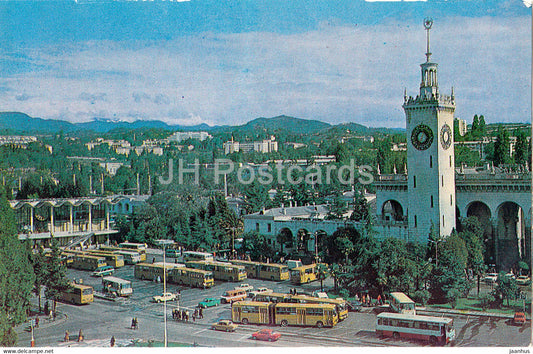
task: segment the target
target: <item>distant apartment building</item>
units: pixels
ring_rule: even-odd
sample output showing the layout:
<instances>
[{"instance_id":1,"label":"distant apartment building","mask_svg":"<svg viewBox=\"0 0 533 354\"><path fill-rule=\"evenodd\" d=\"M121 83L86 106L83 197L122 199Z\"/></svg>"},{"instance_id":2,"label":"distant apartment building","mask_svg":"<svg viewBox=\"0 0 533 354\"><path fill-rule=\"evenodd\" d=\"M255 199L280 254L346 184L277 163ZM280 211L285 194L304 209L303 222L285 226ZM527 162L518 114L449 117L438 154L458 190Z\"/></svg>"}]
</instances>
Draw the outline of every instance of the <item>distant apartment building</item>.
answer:
<instances>
[{"instance_id":1,"label":"distant apartment building","mask_svg":"<svg viewBox=\"0 0 533 354\"><path fill-rule=\"evenodd\" d=\"M278 143L273 135L270 139L265 139L261 141L249 142L243 142L245 143L237 142L232 140L225 143L223 146L225 154L229 154L240 151L246 153L250 152L267 153L278 151Z\"/></svg>"},{"instance_id":2,"label":"distant apartment building","mask_svg":"<svg viewBox=\"0 0 533 354\"><path fill-rule=\"evenodd\" d=\"M140 155L144 152L151 153L159 156L163 155L163 149L160 145L164 144L158 140L147 140L143 141L143 145L134 147L127 141L123 140L105 140L102 138L97 138L96 141L90 142L85 144L90 152L95 147L103 144L107 144L109 148L113 150L116 154L129 156L130 152L134 152L138 155Z\"/></svg>"},{"instance_id":3,"label":"distant apartment building","mask_svg":"<svg viewBox=\"0 0 533 354\"><path fill-rule=\"evenodd\" d=\"M176 132L171 135L168 139L169 140L167 141L180 143L181 142L189 139L193 139L203 141L207 139L212 137L209 133L202 131L198 132Z\"/></svg>"}]
</instances>

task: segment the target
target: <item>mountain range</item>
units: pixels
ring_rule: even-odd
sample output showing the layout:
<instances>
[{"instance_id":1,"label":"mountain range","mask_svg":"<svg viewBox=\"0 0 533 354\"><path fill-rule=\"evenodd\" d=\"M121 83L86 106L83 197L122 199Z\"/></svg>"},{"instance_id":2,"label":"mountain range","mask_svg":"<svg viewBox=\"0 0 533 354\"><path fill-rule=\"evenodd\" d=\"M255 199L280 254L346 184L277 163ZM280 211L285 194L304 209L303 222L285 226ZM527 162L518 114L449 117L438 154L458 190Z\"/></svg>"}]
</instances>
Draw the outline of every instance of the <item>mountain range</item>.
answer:
<instances>
[{"instance_id":1,"label":"mountain range","mask_svg":"<svg viewBox=\"0 0 533 354\"><path fill-rule=\"evenodd\" d=\"M270 132L285 130L295 134L312 134L333 129L349 130L353 132L368 133L375 131L399 132L404 129L370 128L354 123L345 123L334 125L320 121L283 116L268 118L261 117L250 121L242 125L234 126L210 126L204 123L199 125L190 126L176 125L170 125L164 122L156 120L139 120L132 122L116 121L104 118L96 118L89 122L75 123L59 120L51 120L31 117L26 114L18 112L0 112L0 131L12 134L49 134L61 132L70 133L78 131L93 131L99 133L105 133L117 129L125 129L129 130L154 128L175 131L207 131L211 132L228 131L238 131L243 132L262 130Z\"/></svg>"}]
</instances>

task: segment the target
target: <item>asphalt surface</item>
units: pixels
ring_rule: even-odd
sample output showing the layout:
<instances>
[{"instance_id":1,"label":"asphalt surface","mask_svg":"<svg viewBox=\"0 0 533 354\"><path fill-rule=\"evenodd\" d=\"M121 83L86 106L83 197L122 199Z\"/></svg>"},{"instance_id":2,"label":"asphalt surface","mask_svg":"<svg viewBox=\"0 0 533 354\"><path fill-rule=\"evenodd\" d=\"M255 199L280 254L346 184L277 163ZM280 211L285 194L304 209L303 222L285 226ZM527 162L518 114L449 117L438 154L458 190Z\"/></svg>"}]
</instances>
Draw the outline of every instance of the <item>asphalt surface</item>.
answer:
<instances>
[{"instance_id":1,"label":"asphalt surface","mask_svg":"<svg viewBox=\"0 0 533 354\"><path fill-rule=\"evenodd\" d=\"M233 333L214 331L210 329L210 324L222 319L231 319L231 309L229 303L203 310L205 318L187 322L172 320L171 310L178 307L192 309L205 297L220 297L225 290L232 289L240 284L216 281L215 287L207 289L199 289L182 287L172 284L167 284L167 291L174 292L181 291L181 301L167 303L167 325L168 341L193 345L216 347L269 346L276 347L325 346L428 346L427 343L403 340L381 339L374 334L376 317L371 308L364 308L360 313L350 312L348 318L332 328L295 327L273 328L282 334L281 338L276 342L255 341L250 338L252 333L267 326L242 325ZM58 316L54 322L41 317L40 327L35 329L34 334L36 346L58 347L73 346L88 346L99 347L108 346L112 335L116 338L116 346L125 346L135 341L151 341L162 342L164 338L164 326L163 305L151 302L152 296L163 293L163 283L136 280L133 275L133 266L126 266L116 270L114 276L133 281L134 294L130 298L113 301L96 298L92 304L80 306L58 303ZM522 326L513 326L508 319L490 317L454 315L445 315L453 318L456 331L456 341L450 345L459 347L486 346L520 347L529 345L531 341L531 321ZM294 286L288 282L275 282L253 279L244 280L255 288L263 286L278 292L287 292ZM83 279L84 283L93 286L96 291L101 290L101 278L90 277L90 272L68 269L68 279ZM30 346L31 333L26 330L28 325L18 327L19 339L19 346ZM302 291L318 290L320 286L319 281L296 288ZM133 316L139 319L139 329L133 331L130 327ZM80 343L76 341L79 329L83 331L84 341ZM69 331L72 341L64 342L65 331Z\"/></svg>"}]
</instances>

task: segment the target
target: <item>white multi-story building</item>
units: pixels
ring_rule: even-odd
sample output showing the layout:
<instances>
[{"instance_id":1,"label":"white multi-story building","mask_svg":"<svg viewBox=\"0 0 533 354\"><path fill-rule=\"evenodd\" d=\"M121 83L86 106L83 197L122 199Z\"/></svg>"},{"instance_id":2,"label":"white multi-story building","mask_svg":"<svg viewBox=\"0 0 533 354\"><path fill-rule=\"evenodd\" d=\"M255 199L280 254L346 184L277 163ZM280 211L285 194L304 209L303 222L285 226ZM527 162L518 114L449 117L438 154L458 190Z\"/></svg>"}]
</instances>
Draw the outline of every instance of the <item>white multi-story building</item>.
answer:
<instances>
[{"instance_id":1,"label":"white multi-story building","mask_svg":"<svg viewBox=\"0 0 533 354\"><path fill-rule=\"evenodd\" d=\"M241 151L245 153L252 152L264 153L268 153L278 151L278 143L272 135L270 139L265 139L261 141L249 142L236 142L232 140L224 143L223 147L225 154L229 154Z\"/></svg>"},{"instance_id":2,"label":"white multi-story building","mask_svg":"<svg viewBox=\"0 0 533 354\"><path fill-rule=\"evenodd\" d=\"M169 141L174 142L180 143L181 142L189 139L193 139L203 141L212 138L212 137L209 133L202 131L198 131L200 132L176 132L171 135L168 139Z\"/></svg>"}]
</instances>

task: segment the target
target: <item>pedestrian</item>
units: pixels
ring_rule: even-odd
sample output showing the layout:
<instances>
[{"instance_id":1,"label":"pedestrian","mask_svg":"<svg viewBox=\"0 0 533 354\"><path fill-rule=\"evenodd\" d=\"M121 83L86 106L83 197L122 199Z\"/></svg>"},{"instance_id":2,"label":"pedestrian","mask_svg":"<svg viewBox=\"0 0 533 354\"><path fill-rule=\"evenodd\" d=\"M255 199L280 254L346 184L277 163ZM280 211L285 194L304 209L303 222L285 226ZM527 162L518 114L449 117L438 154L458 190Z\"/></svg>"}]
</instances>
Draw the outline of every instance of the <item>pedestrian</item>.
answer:
<instances>
[{"instance_id":1,"label":"pedestrian","mask_svg":"<svg viewBox=\"0 0 533 354\"><path fill-rule=\"evenodd\" d=\"M190 312L187 310L186 310L185 315L185 319L188 323L190 316Z\"/></svg>"},{"instance_id":2,"label":"pedestrian","mask_svg":"<svg viewBox=\"0 0 533 354\"><path fill-rule=\"evenodd\" d=\"M378 295L377 300L378 305L380 305L381 307L382 302L381 295Z\"/></svg>"},{"instance_id":3,"label":"pedestrian","mask_svg":"<svg viewBox=\"0 0 533 354\"><path fill-rule=\"evenodd\" d=\"M84 339L82 329L79 330L78 338L78 342L84 341L82 340Z\"/></svg>"},{"instance_id":4,"label":"pedestrian","mask_svg":"<svg viewBox=\"0 0 533 354\"><path fill-rule=\"evenodd\" d=\"M44 306L44 312L47 317L49 314L49 305L48 301L47 301Z\"/></svg>"},{"instance_id":5,"label":"pedestrian","mask_svg":"<svg viewBox=\"0 0 533 354\"><path fill-rule=\"evenodd\" d=\"M135 329L135 319L133 316L131 324L131 329Z\"/></svg>"},{"instance_id":6,"label":"pedestrian","mask_svg":"<svg viewBox=\"0 0 533 354\"><path fill-rule=\"evenodd\" d=\"M70 336L69 332L68 331L67 329L65 332L64 342L69 342Z\"/></svg>"},{"instance_id":7,"label":"pedestrian","mask_svg":"<svg viewBox=\"0 0 533 354\"><path fill-rule=\"evenodd\" d=\"M115 343L115 341L116 341L114 336L112 336L110 342L110 346L113 347L114 347Z\"/></svg>"},{"instance_id":8,"label":"pedestrian","mask_svg":"<svg viewBox=\"0 0 533 354\"><path fill-rule=\"evenodd\" d=\"M135 330L139 329L138 328L139 322L137 317L135 317Z\"/></svg>"},{"instance_id":9,"label":"pedestrian","mask_svg":"<svg viewBox=\"0 0 533 354\"><path fill-rule=\"evenodd\" d=\"M199 318L202 319L203 319L203 309L201 306L199 309Z\"/></svg>"},{"instance_id":10,"label":"pedestrian","mask_svg":"<svg viewBox=\"0 0 533 354\"><path fill-rule=\"evenodd\" d=\"M197 311L195 310L192 315L193 322L195 322L196 321Z\"/></svg>"},{"instance_id":11,"label":"pedestrian","mask_svg":"<svg viewBox=\"0 0 533 354\"><path fill-rule=\"evenodd\" d=\"M153 257L152 262L153 265L155 262L155 257Z\"/></svg>"},{"instance_id":12,"label":"pedestrian","mask_svg":"<svg viewBox=\"0 0 533 354\"><path fill-rule=\"evenodd\" d=\"M52 311L53 322L54 321L56 320L56 311Z\"/></svg>"}]
</instances>

